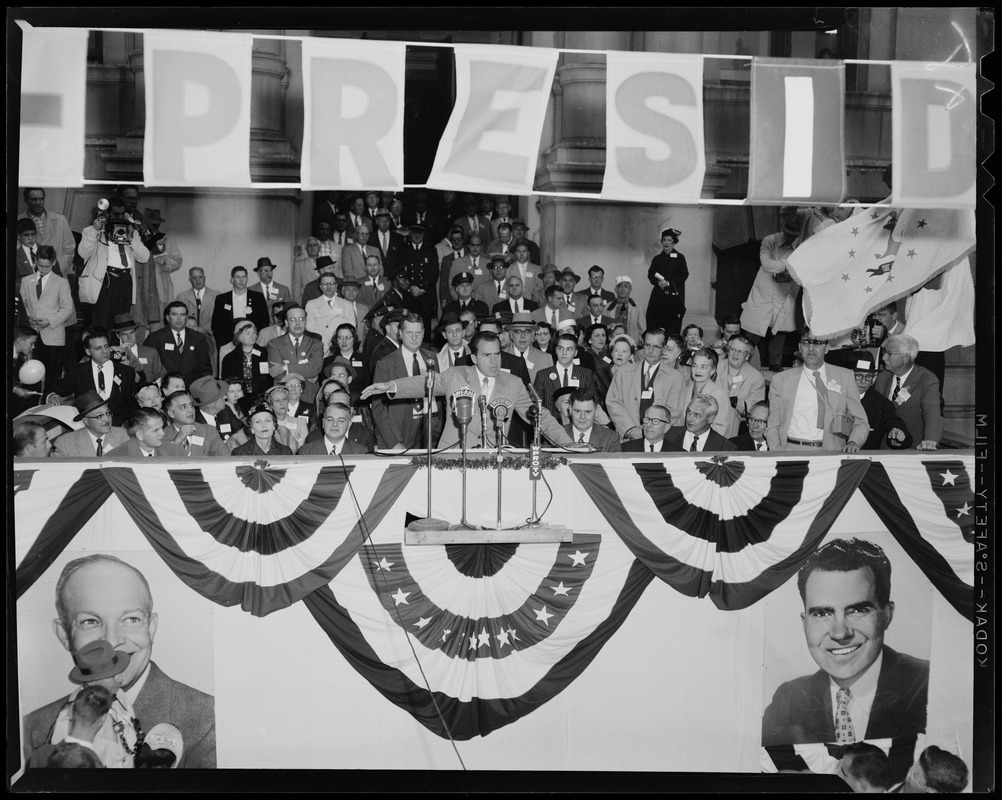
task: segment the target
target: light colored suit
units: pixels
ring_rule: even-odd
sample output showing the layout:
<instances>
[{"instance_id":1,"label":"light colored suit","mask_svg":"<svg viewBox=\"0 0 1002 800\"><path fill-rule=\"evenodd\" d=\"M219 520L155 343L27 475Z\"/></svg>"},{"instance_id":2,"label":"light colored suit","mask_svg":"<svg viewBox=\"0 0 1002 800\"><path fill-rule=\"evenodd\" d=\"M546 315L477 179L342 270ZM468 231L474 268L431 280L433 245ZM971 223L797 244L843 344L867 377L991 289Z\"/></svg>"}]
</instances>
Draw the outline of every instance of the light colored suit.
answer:
<instances>
[{"instance_id":1,"label":"light colored suit","mask_svg":"<svg viewBox=\"0 0 1002 800\"><path fill-rule=\"evenodd\" d=\"M178 293L176 300L182 302L187 306L189 318L194 318L196 331L207 336L212 336L212 317L216 298L221 293L205 286L200 307L196 301L195 292L191 289ZM213 347L215 346L213 339Z\"/></svg>"},{"instance_id":2,"label":"light colored suit","mask_svg":"<svg viewBox=\"0 0 1002 800\"><path fill-rule=\"evenodd\" d=\"M861 447L869 434L869 424L860 400L853 372L827 363L823 366L828 378L827 399L823 428L824 432L822 450L841 451L846 442L834 436L831 431L833 419L837 416L850 416L854 423L848 439ZM772 378L769 389L770 414L766 431L766 439L770 450L787 450L787 438L799 385L802 377L806 379L805 367L796 367L782 372Z\"/></svg>"},{"instance_id":3,"label":"light colored suit","mask_svg":"<svg viewBox=\"0 0 1002 800\"><path fill-rule=\"evenodd\" d=\"M643 378L643 362L621 365L614 375L606 398L606 408L621 438L632 428L639 428L641 424L639 411L642 391L641 385ZM684 425L684 380L679 372L659 366L653 381L653 404L665 406L670 411L673 426Z\"/></svg>"},{"instance_id":4,"label":"light colored suit","mask_svg":"<svg viewBox=\"0 0 1002 800\"><path fill-rule=\"evenodd\" d=\"M552 324L551 317L553 310L548 305L544 305L531 312L530 311L531 319L536 322L544 322ZM560 322L567 319L575 319L574 314L565 307L557 310L557 321Z\"/></svg>"},{"instance_id":5,"label":"light colored suit","mask_svg":"<svg viewBox=\"0 0 1002 800\"><path fill-rule=\"evenodd\" d=\"M906 425L916 444L922 441L933 441L938 443L943 436L944 422L940 410L939 382L931 371L915 364L902 385L903 390L907 389L909 398L902 403L894 402L895 410ZM890 372L885 370L878 375L873 390L890 399L895 383L895 376Z\"/></svg>"},{"instance_id":6,"label":"light colored suit","mask_svg":"<svg viewBox=\"0 0 1002 800\"><path fill-rule=\"evenodd\" d=\"M194 422L195 432L192 437L198 437L201 441L193 441L189 436L189 444L190 452L186 454L181 446L171 441L179 431L177 426L173 422L165 428L166 434L160 449L164 456L175 458L211 456L230 456L230 450L220 437L215 428L204 423Z\"/></svg>"},{"instance_id":7,"label":"light colored suit","mask_svg":"<svg viewBox=\"0 0 1002 800\"><path fill-rule=\"evenodd\" d=\"M81 429L63 434L53 441L52 457L79 458L96 458L96 446L87 428ZM103 458L112 450L127 441L129 437L123 428L113 426L108 433L102 438Z\"/></svg>"},{"instance_id":8,"label":"light colored suit","mask_svg":"<svg viewBox=\"0 0 1002 800\"><path fill-rule=\"evenodd\" d=\"M265 295L266 302L269 318L269 322L272 318L272 307L276 301L281 301L287 303L291 302L292 296L290 288L273 280L269 285L267 295L265 292L265 287L260 281L248 287L249 291L254 291Z\"/></svg>"},{"instance_id":9,"label":"light colored suit","mask_svg":"<svg viewBox=\"0 0 1002 800\"><path fill-rule=\"evenodd\" d=\"M45 282L41 297L36 297L36 285L42 277L37 273L21 278L20 293L26 316L43 318L50 322L48 326L39 330L39 335L44 345L61 346L66 342L65 332L67 327L75 318L75 311L70 286L66 279L51 272Z\"/></svg>"},{"instance_id":10,"label":"light colored suit","mask_svg":"<svg viewBox=\"0 0 1002 800\"><path fill-rule=\"evenodd\" d=\"M438 351L437 358L439 371L443 372L453 366L450 355L451 349L447 343ZM459 358L471 353L471 351L467 343L464 340Z\"/></svg>"},{"instance_id":11,"label":"light colored suit","mask_svg":"<svg viewBox=\"0 0 1002 800\"><path fill-rule=\"evenodd\" d=\"M449 369L435 376L434 393L439 396L451 397L456 390L463 386L467 386L479 395L483 393L480 375L476 367L458 366ZM524 421L532 401L522 381L504 372L498 372L489 401L499 398L507 398L512 404L512 408ZM548 411L544 407L540 424L543 435L556 444L570 444L570 437ZM425 391L425 377L403 378L395 380L397 391L393 397L397 399L422 397ZM460 435L450 408L439 442L439 446L459 443ZM480 416L476 411L477 406L475 401L473 418L467 427L467 447L478 446L482 429ZM504 429L506 436L511 421L511 415L505 421ZM488 430L488 442L493 442L493 432Z\"/></svg>"},{"instance_id":12,"label":"light colored suit","mask_svg":"<svg viewBox=\"0 0 1002 800\"><path fill-rule=\"evenodd\" d=\"M344 324L356 325L356 319L350 307L343 298L335 297L330 298L330 303L325 295L307 302L305 309L307 314L306 325L307 331L315 333L323 339L323 352L327 354L334 334L338 326Z\"/></svg>"},{"instance_id":13,"label":"light colored suit","mask_svg":"<svg viewBox=\"0 0 1002 800\"><path fill-rule=\"evenodd\" d=\"M361 282L367 278L364 267L365 258L372 255L382 258L378 247L366 244L364 258L358 245L354 243L342 248L340 265L343 278L353 277Z\"/></svg>"},{"instance_id":14,"label":"light colored suit","mask_svg":"<svg viewBox=\"0 0 1002 800\"><path fill-rule=\"evenodd\" d=\"M747 413L755 403L765 400L765 381L761 372L745 362L737 372L732 371L726 359L722 359L718 368L716 382L730 399L731 395L737 398L737 407L728 431L722 434L729 439L737 436L740 423L740 417L738 412Z\"/></svg>"},{"instance_id":15,"label":"light colored suit","mask_svg":"<svg viewBox=\"0 0 1002 800\"><path fill-rule=\"evenodd\" d=\"M513 346L506 349L511 354L523 360L525 363L530 375L530 383L533 382L537 373L543 370L551 370L554 364L553 357L547 353L544 353L535 346L529 346L527 358Z\"/></svg>"},{"instance_id":16,"label":"light colored suit","mask_svg":"<svg viewBox=\"0 0 1002 800\"><path fill-rule=\"evenodd\" d=\"M535 301L541 307L545 306L544 289L543 284L540 277L541 267L537 264L530 262L526 262L525 267L525 276L522 275L517 262L513 262L509 267L505 277L517 276L523 279L523 296L527 297Z\"/></svg>"},{"instance_id":17,"label":"light colored suit","mask_svg":"<svg viewBox=\"0 0 1002 800\"><path fill-rule=\"evenodd\" d=\"M74 258L76 251L76 243L70 226L65 216L46 210L44 214L44 234L36 234L36 246L49 245L55 249L58 263L64 275L73 273ZM31 218L27 211L18 215L18 219Z\"/></svg>"}]
</instances>

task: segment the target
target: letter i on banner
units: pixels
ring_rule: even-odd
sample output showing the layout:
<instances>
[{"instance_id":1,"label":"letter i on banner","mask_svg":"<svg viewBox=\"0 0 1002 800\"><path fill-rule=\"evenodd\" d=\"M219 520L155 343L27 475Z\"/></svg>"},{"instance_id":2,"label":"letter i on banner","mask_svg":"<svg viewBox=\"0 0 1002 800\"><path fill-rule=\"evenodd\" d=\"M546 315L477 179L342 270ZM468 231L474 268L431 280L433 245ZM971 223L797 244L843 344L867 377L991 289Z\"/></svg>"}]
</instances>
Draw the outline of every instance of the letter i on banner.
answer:
<instances>
[{"instance_id":1,"label":"letter i on banner","mask_svg":"<svg viewBox=\"0 0 1002 800\"><path fill-rule=\"evenodd\" d=\"M892 90L892 202L896 205L947 208L974 208L976 203L976 118L977 104L975 64L908 62L893 62L891 66Z\"/></svg>"},{"instance_id":2,"label":"letter i on banner","mask_svg":"<svg viewBox=\"0 0 1002 800\"><path fill-rule=\"evenodd\" d=\"M301 180L303 190L331 190L364 186L371 189L396 191L403 189L403 121L406 44L390 42L364 42L308 38L303 41L304 104L305 108Z\"/></svg>"},{"instance_id":3,"label":"letter i on banner","mask_svg":"<svg viewBox=\"0 0 1002 800\"><path fill-rule=\"evenodd\" d=\"M807 60L755 58L752 67L751 96L751 127L748 201L756 203L831 204L842 202L845 191L844 118L844 65L840 62L819 63Z\"/></svg>"},{"instance_id":4,"label":"letter i on banner","mask_svg":"<svg viewBox=\"0 0 1002 800\"><path fill-rule=\"evenodd\" d=\"M21 186L81 187L84 180L87 29L29 28L23 31L19 168L19 182Z\"/></svg>"},{"instance_id":5,"label":"letter i on banner","mask_svg":"<svg viewBox=\"0 0 1002 800\"><path fill-rule=\"evenodd\" d=\"M607 57L607 146L606 167L601 197L606 199L682 203L699 203L705 170L702 97L703 93L703 55L608 52Z\"/></svg>"},{"instance_id":6,"label":"letter i on banner","mask_svg":"<svg viewBox=\"0 0 1002 800\"><path fill-rule=\"evenodd\" d=\"M543 48L457 45L455 51L457 94L455 106L442 138L427 185L432 188L531 194L540 140L558 55L558 51Z\"/></svg>"},{"instance_id":7,"label":"letter i on banner","mask_svg":"<svg viewBox=\"0 0 1002 800\"><path fill-rule=\"evenodd\" d=\"M250 121L252 36L216 33L144 31L146 124L144 154L144 181L147 185L196 186L250 186Z\"/></svg>"}]
</instances>

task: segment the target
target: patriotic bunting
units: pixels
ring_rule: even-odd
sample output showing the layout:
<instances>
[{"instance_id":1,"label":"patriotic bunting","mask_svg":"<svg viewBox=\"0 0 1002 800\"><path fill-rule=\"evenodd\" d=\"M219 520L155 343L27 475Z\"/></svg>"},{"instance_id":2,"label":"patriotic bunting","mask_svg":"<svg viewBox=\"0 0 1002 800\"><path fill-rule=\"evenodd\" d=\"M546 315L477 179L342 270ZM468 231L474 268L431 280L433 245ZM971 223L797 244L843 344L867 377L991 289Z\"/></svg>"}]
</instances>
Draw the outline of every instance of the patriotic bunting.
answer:
<instances>
[{"instance_id":1,"label":"patriotic bunting","mask_svg":"<svg viewBox=\"0 0 1002 800\"><path fill-rule=\"evenodd\" d=\"M974 621L974 528L975 500L971 479L974 468L973 457L917 459L909 456L892 456L873 463L860 490L887 528L934 585L959 613Z\"/></svg>"},{"instance_id":2,"label":"patriotic bunting","mask_svg":"<svg viewBox=\"0 0 1002 800\"><path fill-rule=\"evenodd\" d=\"M413 476L412 468L382 462L336 466L314 461L277 466L261 459L252 465L209 459L197 467L165 469L161 466L107 467L102 471L125 508L164 561L191 588L222 606L236 605L259 617L290 605L331 580L352 559L370 529L376 527Z\"/></svg>"},{"instance_id":3,"label":"patriotic bunting","mask_svg":"<svg viewBox=\"0 0 1002 800\"><path fill-rule=\"evenodd\" d=\"M805 316L812 332L822 336L834 337L856 328L869 312L909 293L938 273L963 260L975 248L975 216L972 210L901 209L873 208L864 210L814 235L795 250L788 260L793 274L803 287Z\"/></svg>"},{"instance_id":4,"label":"patriotic bunting","mask_svg":"<svg viewBox=\"0 0 1002 800\"><path fill-rule=\"evenodd\" d=\"M840 62L820 62L811 60L754 58L752 65L751 100L751 134L748 202L760 203L833 204L843 201L845 190L844 123L844 65Z\"/></svg>"},{"instance_id":5,"label":"patriotic bunting","mask_svg":"<svg viewBox=\"0 0 1002 800\"><path fill-rule=\"evenodd\" d=\"M571 464L572 470L615 531L642 562L676 590L693 597L710 596L717 608L730 609L746 608L786 581L822 540L866 472L867 462L826 457L808 460L719 458L712 461L685 458L638 463L610 461L603 465Z\"/></svg>"},{"instance_id":6,"label":"patriotic bunting","mask_svg":"<svg viewBox=\"0 0 1002 800\"><path fill-rule=\"evenodd\" d=\"M401 547L397 545L365 545L351 564L338 574L329 587L304 598L312 613L347 659L374 687L436 734L462 740L485 735L516 720L552 698L581 673L623 621L653 577L617 538L578 534L573 543L552 544Z\"/></svg>"}]
</instances>

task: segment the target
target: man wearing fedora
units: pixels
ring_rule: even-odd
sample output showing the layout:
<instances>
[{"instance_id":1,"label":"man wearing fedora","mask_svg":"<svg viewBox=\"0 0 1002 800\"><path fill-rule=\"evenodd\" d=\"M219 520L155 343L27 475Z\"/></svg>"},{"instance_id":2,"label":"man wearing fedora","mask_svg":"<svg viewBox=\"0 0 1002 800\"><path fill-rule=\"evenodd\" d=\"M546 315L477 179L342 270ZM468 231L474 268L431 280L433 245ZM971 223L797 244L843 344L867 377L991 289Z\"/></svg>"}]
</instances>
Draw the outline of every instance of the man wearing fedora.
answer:
<instances>
[{"instance_id":1,"label":"man wearing fedora","mask_svg":"<svg viewBox=\"0 0 1002 800\"><path fill-rule=\"evenodd\" d=\"M193 327L188 327L188 306L184 301L176 300L167 305L164 312L165 327L153 332L147 336L144 344L157 352L165 373L180 372L188 385L200 377L212 374L212 364L209 341ZM224 341L230 341L231 335Z\"/></svg>"},{"instance_id":2,"label":"man wearing fedora","mask_svg":"<svg viewBox=\"0 0 1002 800\"><path fill-rule=\"evenodd\" d=\"M212 320L212 331L218 345L232 340L235 322L241 319L248 319L255 324L256 330L262 330L270 324L270 315L263 295L256 292L249 292L247 288L248 273L245 267L237 265L231 269L231 291L222 293L216 298Z\"/></svg>"},{"instance_id":3,"label":"man wearing fedora","mask_svg":"<svg viewBox=\"0 0 1002 800\"><path fill-rule=\"evenodd\" d=\"M456 364L458 360L462 358L471 352L466 340L465 331L468 323L464 323L458 314L446 312L439 320L439 329L442 333L446 341L445 345L439 350L437 357L440 372Z\"/></svg>"},{"instance_id":4,"label":"man wearing fedora","mask_svg":"<svg viewBox=\"0 0 1002 800\"><path fill-rule=\"evenodd\" d=\"M537 325L528 312L521 312L513 315L510 323L505 326L511 338L511 345L506 350L524 361L529 372L530 384L539 372L553 368L553 360L550 355L539 350L533 343L534 336Z\"/></svg>"},{"instance_id":5,"label":"man wearing fedora","mask_svg":"<svg viewBox=\"0 0 1002 800\"><path fill-rule=\"evenodd\" d=\"M509 261L506 256L494 255L490 260L488 267L480 277L475 277L473 297L483 302L492 310L499 303L507 300L507 284Z\"/></svg>"},{"instance_id":6,"label":"man wearing fedora","mask_svg":"<svg viewBox=\"0 0 1002 800\"><path fill-rule=\"evenodd\" d=\"M120 314L115 316L115 324L112 332L117 340L117 344L112 345L112 357L116 358L132 368L136 373L138 383L152 383L158 381L165 372L157 351L150 347L137 344L136 339L137 325L132 318L132 314Z\"/></svg>"},{"instance_id":7,"label":"man wearing fedora","mask_svg":"<svg viewBox=\"0 0 1002 800\"><path fill-rule=\"evenodd\" d=\"M165 424L163 415L160 411L150 408L140 408L132 413L126 421L124 428L129 437L126 442L105 453L107 457L121 457L134 458L159 457L164 455L161 446L165 437Z\"/></svg>"},{"instance_id":8,"label":"man wearing fedora","mask_svg":"<svg viewBox=\"0 0 1002 800\"><path fill-rule=\"evenodd\" d=\"M195 422L204 424L215 429L224 443L232 449L231 438L245 428L240 418L226 403L226 397L229 386L226 382L206 375L192 383L190 387L190 392L196 407Z\"/></svg>"},{"instance_id":9,"label":"man wearing fedora","mask_svg":"<svg viewBox=\"0 0 1002 800\"><path fill-rule=\"evenodd\" d=\"M127 441L128 435L124 429L112 426L112 417L107 401L93 389L81 394L73 403L78 413L74 418L75 422L83 421L84 428L63 434L54 440L52 457L77 458L103 457L110 451Z\"/></svg>"},{"instance_id":10,"label":"man wearing fedora","mask_svg":"<svg viewBox=\"0 0 1002 800\"><path fill-rule=\"evenodd\" d=\"M133 407L133 398L136 382L136 374L133 369L120 361L113 359L108 332L96 327L84 339L84 349L88 357L86 361L72 366L63 378L54 382L52 392L47 398L47 402L56 406L74 397L78 397L88 391L95 391L109 407L115 424L121 424Z\"/></svg>"},{"instance_id":11,"label":"man wearing fedora","mask_svg":"<svg viewBox=\"0 0 1002 800\"><path fill-rule=\"evenodd\" d=\"M337 280L338 276L337 261L331 256L321 256L316 259L315 268L317 276L315 280L309 282L303 289L302 299L299 301L305 309L306 304L322 295L320 284L324 275L333 275Z\"/></svg>"},{"instance_id":12,"label":"man wearing fedora","mask_svg":"<svg viewBox=\"0 0 1002 800\"><path fill-rule=\"evenodd\" d=\"M846 366L853 371L862 406L866 414L870 430L861 450L889 449L903 449L912 447L913 439L904 421L898 413L894 403L874 388L878 370L873 354L868 349L850 352Z\"/></svg>"},{"instance_id":13,"label":"man wearing fedora","mask_svg":"<svg viewBox=\"0 0 1002 800\"><path fill-rule=\"evenodd\" d=\"M292 297L290 288L273 280L273 272L278 266L273 264L269 257L262 257L257 260L257 264L254 270L258 276L258 282L249 286L249 291L257 292L263 295L266 302L269 320L272 320L272 307L276 301L291 302Z\"/></svg>"},{"instance_id":14,"label":"man wearing fedora","mask_svg":"<svg viewBox=\"0 0 1002 800\"><path fill-rule=\"evenodd\" d=\"M216 768L214 697L172 679L151 659L158 623L149 582L135 567L110 554L96 553L72 560L64 567L56 584L56 607L59 616L52 626L58 640L67 651L79 653L90 643L107 638L118 652L129 655L127 667L120 673L121 691L132 705L138 725L145 731L151 731L158 723L169 722L178 728L184 740L184 752L178 766L182 768ZM27 756L49 742L54 723L68 698L63 697L26 715L24 719L24 749ZM94 625L81 625L77 622L85 616L94 620ZM113 640L107 632L117 631ZM130 625L121 624L128 617Z\"/></svg>"},{"instance_id":15,"label":"man wearing fedora","mask_svg":"<svg viewBox=\"0 0 1002 800\"><path fill-rule=\"evenodd\" d=\"M524 220L520 218L513 219L512 225L515 243L524 242L529 250L529 256L532 263L537 264L541 264L541 256L539 246L536 242L528 238L528 227Z\"/></svg>"}]
</instances>

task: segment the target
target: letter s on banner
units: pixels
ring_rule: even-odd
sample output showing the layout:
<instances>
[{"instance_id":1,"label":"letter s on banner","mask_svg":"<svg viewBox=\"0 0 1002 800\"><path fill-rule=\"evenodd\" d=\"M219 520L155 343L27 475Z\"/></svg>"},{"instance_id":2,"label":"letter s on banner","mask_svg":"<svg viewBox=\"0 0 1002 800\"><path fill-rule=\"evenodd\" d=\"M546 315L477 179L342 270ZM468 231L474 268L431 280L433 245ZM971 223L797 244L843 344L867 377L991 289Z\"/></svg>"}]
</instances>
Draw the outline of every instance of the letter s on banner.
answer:
<instances>
[{"instance_id":1,"label":"letter s on banner","mask_svg":"<svg viewBox=\"0 0 1002 800\"><path fill-rule=\"evenodd\" d=\"M703 55L642 54L609 52L607 58L607 161L601 197L608 199L687 203L699 202L705 171L702 98Z\"/></svg>"},{"instance_id":2,"label":"letter s on banner","mask_svg":"<svg viewBox=\"0 0 1002 800\"><path fill-rule=\"evenodd\" d=\"M974 208L976 203L976 125L977 101L975 64L908 62L894 61L891 66L892 88L892 204L945 208Z\"/></svg>"},{"instance_id":3,"label":"letter s on banner","mask_svg":"<svg viewBox=\"0 0 1002 800\"><path fill-rule=\"evenodd\" d=\"M349 40L329 41L306 37L303 42L304 104L305 108L301 187L305 190L329 190L364 186L370 190L403 190L403 122L406 44L393 42L353 42Z\"/></svg>"},{"instance_id":4,"label":"letter s on banner","mask_svg":"<svg viewBox=\"0 0 1002 800\"><path fill-rule=\"evenodd\" d=\"M146 185L199 186L249 186L251 182L249 164L252 36L213 33L146 31L144 35L146 120L144 159L144 181Z\"/></svg>"},{"instance_id":5,"label":"letter s on banner","mask_svg":"<svg viewBox=\"0 0 1002 800\"><path fill-rule=\"evenodd\" d=\"M543 48L455 45L457 96L455 107L442 137L427 185L432 188L472 191L505 191L522 194L531 193L540 140L557 60L558 51Z\"/></svg>"}]
</instances>

